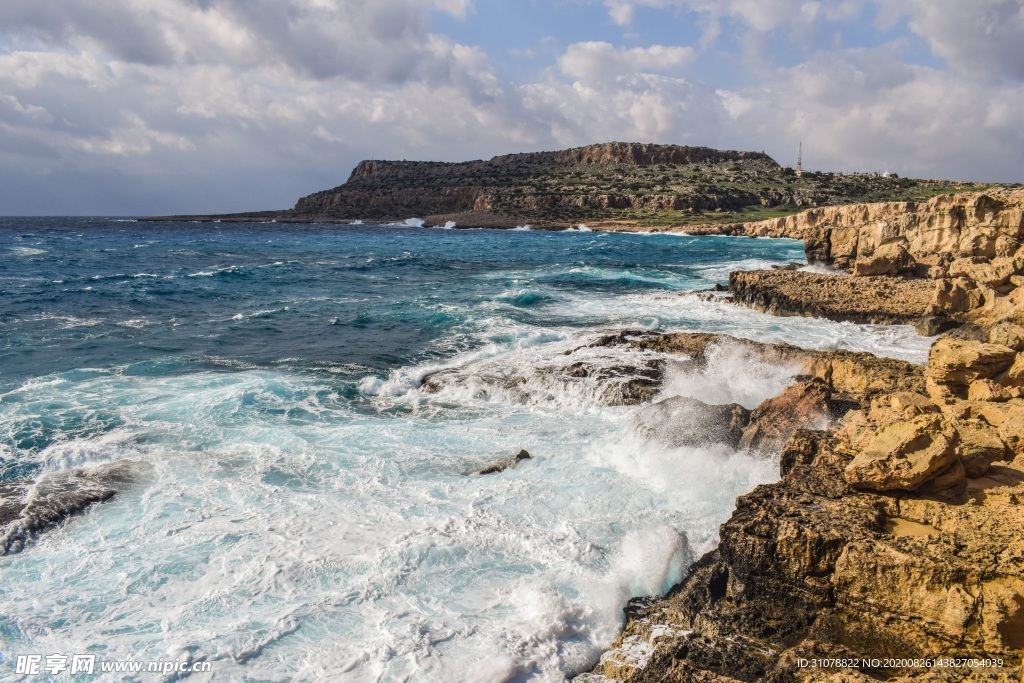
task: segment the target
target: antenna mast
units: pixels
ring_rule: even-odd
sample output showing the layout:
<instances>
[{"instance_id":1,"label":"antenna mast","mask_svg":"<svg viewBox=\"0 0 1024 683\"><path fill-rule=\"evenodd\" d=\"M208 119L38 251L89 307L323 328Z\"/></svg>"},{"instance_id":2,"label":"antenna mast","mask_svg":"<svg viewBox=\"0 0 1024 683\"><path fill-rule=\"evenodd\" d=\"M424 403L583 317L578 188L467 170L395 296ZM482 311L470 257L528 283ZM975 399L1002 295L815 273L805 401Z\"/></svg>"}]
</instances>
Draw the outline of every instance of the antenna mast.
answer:
<instances>
[{"instance_id":1,"label":"antenna mast","mask_svg":"<svg viewBox=\"0 0 1024 683\"><path fill-rule=\"evenodd\" d=\"M798 176L802 176L802 140L798 144L798 156L797 167L796 172Z\"/></svg>"}]
</instances>

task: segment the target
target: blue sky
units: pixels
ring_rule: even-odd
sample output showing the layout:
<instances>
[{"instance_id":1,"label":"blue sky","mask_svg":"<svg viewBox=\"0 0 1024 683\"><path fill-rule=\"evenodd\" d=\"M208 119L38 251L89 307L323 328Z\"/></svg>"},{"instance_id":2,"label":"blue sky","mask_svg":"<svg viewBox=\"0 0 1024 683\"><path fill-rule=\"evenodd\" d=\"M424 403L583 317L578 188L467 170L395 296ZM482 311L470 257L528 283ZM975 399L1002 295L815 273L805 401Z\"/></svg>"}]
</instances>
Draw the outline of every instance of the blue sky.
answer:
<instances>
[{"instance_id":1,"label":"blue sky","mask_svg":"<svg viewBox=\"0 0 1024 683\"><path fill-rule=\"evenodd\" d=\"M48 0L6 0L0 6L0 214L140 214L285 208L304 194L340 184L362 157L456 160L617 140L685 144L766 151L782 163L793 164L797 142L803 140L807 167L834 170L890 170L906 175L1014 182L1024 180L1024 0L368 0Z\"/></svg>"}]
</instances>

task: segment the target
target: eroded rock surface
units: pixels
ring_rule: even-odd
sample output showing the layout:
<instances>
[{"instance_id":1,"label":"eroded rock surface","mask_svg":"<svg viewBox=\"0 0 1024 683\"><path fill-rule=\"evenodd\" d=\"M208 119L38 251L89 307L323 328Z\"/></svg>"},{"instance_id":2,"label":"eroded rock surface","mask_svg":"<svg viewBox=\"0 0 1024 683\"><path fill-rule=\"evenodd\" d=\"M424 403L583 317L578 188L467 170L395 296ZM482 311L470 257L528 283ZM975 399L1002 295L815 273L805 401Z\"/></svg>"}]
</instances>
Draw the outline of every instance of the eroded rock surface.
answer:
<instances>
[{"instance_id":1,"label":"eroded rock surface","mask_svg":"<svg viewBox=\"0 0 1024 683\"><path fill-rule=\"evenodd\" d=\"M731 273L729 287L735 302L775 315L796 315L862 323L915 325L921 332L930 334L943 325L942 320L936 320L931 308L935 285L931 281L919 278L875 277L857 277L795 271L768 270L764 271L743 271Z\"/></svg>"},{"instance_id":2,"label":"eroded rock surface","mask_svg":"<svg viewBox=\"0 0 1024 683\"><path fill-rule=\"evenodd\" d=\"M979 340L949 340L941 348L958 350L954 357L936 351L928 368L862 359L866 354L816 353L784 348L764 351L800 360L808 372L851 407L834 431L797 430L780 454L780 480L739 498L733 516L721 528L721 545L694 565L685 579L664 598L636 599L629 605L624 633L583 681L689 682L694 681L837 681L902 680L939 681L1020 681L1024 667L1024 399L974 400L957 396L965 381L1011 382L1005 368L1016 363L1020 337L1013 324L1002 323L978 334ZM1002 659L1002 667L959 669L914 666L903 661L940 656ZM805 663L820 658L891 658L897 662L880 668L841 666L824 669ZM632 341L661 348L701 346L700 338L666 336Z\"/></svg>"}]
</instances>

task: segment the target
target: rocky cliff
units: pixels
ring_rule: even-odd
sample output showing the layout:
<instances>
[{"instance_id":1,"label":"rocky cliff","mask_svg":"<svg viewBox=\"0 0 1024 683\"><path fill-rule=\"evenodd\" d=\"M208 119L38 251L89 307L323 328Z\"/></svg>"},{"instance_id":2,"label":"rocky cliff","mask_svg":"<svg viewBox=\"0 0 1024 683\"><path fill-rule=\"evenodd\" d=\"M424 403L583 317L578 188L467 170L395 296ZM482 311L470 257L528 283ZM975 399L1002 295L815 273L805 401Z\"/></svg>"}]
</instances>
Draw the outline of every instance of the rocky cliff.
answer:
<instances>
[{"instance_id":1,"label":"rocky cliff","mask_svg":"<svg viewBox=\"0 0 1024 683\"><path fill-rule=\"evenodd\" d=\"M808 262L836 269L834 274L785 271L757 271L732 274L729 285L735 301L776 314L820 316L859 322L915 324L923 334L934 334L963 323L990 320L1024 306L1024 189L994 189L984 192L938 196L926 202L896 202L817 208L784 218L724 226L704 226L691 232L803 238Z\"/></svg>"},{"instance_id":2,"label":"rocky cliff","mask_svg":"<svg viewBox=\"0 0 1024 683\"><path fill-rule=\"evenodd\" d=\"M707 344L740 343L751 353L803 362L804 378L751 413L743 436L769 428L779 439L781 480L738 498L736 511L721 528L719 548L703 557L666 597L633 600L623 634L591 673L576 678L581 683L614 681L655 682L814 681L1019 681L1024 670L1024 404L1024 329L1019 318L943 339L933 347L927 368L846 352L805 352L789 347L695 335L650 336L631 343L682 353L699 361ZM815 421L832 426L815 432Z\"/></svg>"},{"instance_id":3,"label":"rocky cliff","mask_svg":"<svg viewBox=\"0 0 1024 683\"><path fill-rule=\"evenodd\" d=\"M510 227L526 224L539 228L564 229L582 222L637 229L679 227L713 222L718 223L786 215L807 207L889 199L913 199L972 186L968 183L883 177L876 174L798 173L780 166L763 152L725 151L702 147L613 142L559 151L502 155L491 159L455 163L369 160L360 162L343 185L301 198L292 210L215 216L188 216L189 220L306 222L403 221L414 216L425 220L428 225L441 225L451 221L462 227Z\"/></svg>"}]
</instances>

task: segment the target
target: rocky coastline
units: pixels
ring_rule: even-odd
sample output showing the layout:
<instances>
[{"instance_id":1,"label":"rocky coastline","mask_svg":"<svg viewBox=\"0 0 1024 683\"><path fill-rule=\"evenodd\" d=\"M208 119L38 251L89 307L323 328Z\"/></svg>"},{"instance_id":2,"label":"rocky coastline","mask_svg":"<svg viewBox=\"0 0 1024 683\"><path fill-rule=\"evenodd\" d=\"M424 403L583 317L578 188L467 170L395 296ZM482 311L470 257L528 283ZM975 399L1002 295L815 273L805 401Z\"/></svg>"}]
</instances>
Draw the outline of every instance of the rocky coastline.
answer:
<instances>
[{"instance_id":1,"label":"rocky coastline","mask_svg":"<svg viewBox=\"0 0 1024 683\"><path fill-rule=\"evenodd\" d=\"M700 559L666 596L631 600L623 633L594 669L575 681L691 682L774 681L1020 681L1024 675L1024 293L1024 193L995 192L938 198L927 203L814 209L799 216L741 228L742 233L803 238L810 260L844 272L832 274L779 270L731 274L730 289L735 302L782 315L812 315L865 322L914 323L927 334L951 327L934 341L926 367L845 352L816 352L705 335L643 335L622 341L701 362L709 345L730 343L779 362L797 362L802 370L795 384L746 415L737 445L779 454L780 479L739 498L733 516L720 528L720 546ZM720 438L733 439L734 426L719 418ZM690 405L707 421L716 411Z\"/></svg>"},{"instance_id":2,"label":"rocky coastline","mask_svg":"<svg viewBox=\"0 0 1024 683\"><path fill-rule=\"evenodd\" d=\"M789 216L806 208L845 205L857 202L924 199L938 194L990 187L970 182L903 178L886 174L802 172L783 167L763 152L720 150L705 147L611 142L558 151L509 154L483 160L452 162L363 160L357 164L344 184L300 198L291 209L230 214L143 217L139 220L221 222L306 223L402 223L413 218L428 227L448 225L461 228L513 228L527 225L540 230L566 230L582 224L606 230L692 230L718 234L744 233L743 221ZM785 223L764 230L786 231L792 229Z\"/></svg>"}]
</instances>

